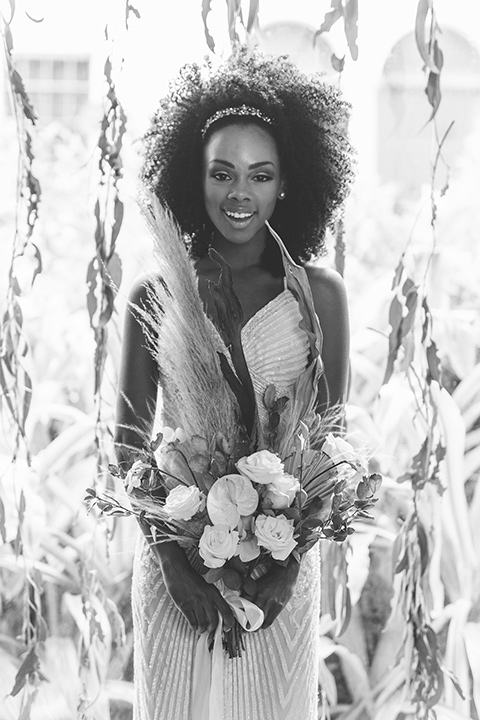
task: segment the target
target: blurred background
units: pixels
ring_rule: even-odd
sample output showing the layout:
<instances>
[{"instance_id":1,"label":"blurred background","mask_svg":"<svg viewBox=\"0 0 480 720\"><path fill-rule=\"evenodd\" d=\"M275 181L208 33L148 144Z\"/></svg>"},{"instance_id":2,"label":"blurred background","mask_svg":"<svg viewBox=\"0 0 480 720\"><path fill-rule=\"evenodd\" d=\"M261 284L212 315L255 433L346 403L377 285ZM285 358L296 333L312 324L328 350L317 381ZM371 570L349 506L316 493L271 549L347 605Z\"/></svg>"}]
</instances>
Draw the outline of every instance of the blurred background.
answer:
<instances>
[{"instance_id":1,"label":"blurred background","mask_svg":"<svg viewBox=\"0 0 480 720\"><path fill-rule=\"evenodd\" d=\"M150 243L136 205L141 138L170 79L185 62L200 61L207 54L215 64L232 52L232 33L272 54L288 54L304 72L322 72L327 82L341 88L352 107L350 134L357 151L357 180L341 221L330 235L328 256L318 261L338 268L344 275L349 297L352 332L352 379L348 412L351 441L369 450L373 464L385 477L375 520L360 527L348 548L325 550L325 578L334 567L335 581L325 579L319 718L414 718L435 707L438 718L479 718L480 706L480 494L477 490L480 464L480 7L478 0L338 0L166 1L160 3L96 0L21 0L1 3L5 46L0 69L0 309L2 313L0 479L0 719L132 718L132 644L128 597L136 524L93 518L82 505L86 489L101 478L109 458L123 315L131 281L152 265ZM12 61L39 119L32 125L21 92L12 95ZM114 298L101 268L104 261L119 288Z\"/></svg>"}]
</instances>

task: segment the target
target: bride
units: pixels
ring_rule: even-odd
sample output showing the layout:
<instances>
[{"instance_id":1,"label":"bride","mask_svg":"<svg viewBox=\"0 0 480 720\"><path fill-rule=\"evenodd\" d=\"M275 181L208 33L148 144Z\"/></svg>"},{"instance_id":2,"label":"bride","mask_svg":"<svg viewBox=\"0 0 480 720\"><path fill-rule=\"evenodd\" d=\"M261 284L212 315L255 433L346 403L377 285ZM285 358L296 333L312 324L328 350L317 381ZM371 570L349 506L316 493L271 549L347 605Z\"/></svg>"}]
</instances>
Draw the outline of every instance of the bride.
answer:
<instances>
[{"instance_id":1,"label":"bride","mask_svg":"<svg viewBox=\"0 0 480 720\"><path fill-rule=\"evenodd\" d=\"M285 59L271 59L243 48L218 69L187 65L173 81L146 134L142 182L173 215L188 244L198 281L198 293L207 316L219 324L209 287L218 280L219 266L207 251L212 246L229 265L242 313L241 340L257 403L260 431L266 431L267 417L260 399L271 382L285 396L309 363L310 343L299 306L303 301L318 318L315 335L322 352L317 407L320 413L345 401L348 370L348 322L346 298L342 278L334 271L308 264L324 247L325 230L346 197L351 181L351 149L345 133L349 108L336 91L315 76L307 78ZM137 545L132 592L134 627L135 720L213 720L214 714L202 700L208 689L194 687L195 656L199 636L215 631L220 616L226 631L233 626L233 612L215 585L207 584L191 559L175 541L153 546L146 532ZM291 557L287 565L273 563L257 581L254 602L265 614L260 630L246 634L242 656L224 661L223 683L223 720L313 720L317 718L317 651L320 572L318 546L307 553L301 564ZM197 371L187 349L179 360L177 334L184 335L184 328L168 321L169 308L160 301L152 304L152 285L161 289L167 302L183 278L176 277L172 250L157 237L157 253L174 279L170 284L159 278L139 280L131 293L131 305L153 315L150 329L134 311L126 316L117 415L116 445L119 462L128 465L152 428L159 386L161 390L163 420L168 427L183 427L213 401L216 389L197 392ZM181 289L171 304L181 312L184 299ZM189 377L176 377L187 366Z\"/></svg>"}]
</instances>

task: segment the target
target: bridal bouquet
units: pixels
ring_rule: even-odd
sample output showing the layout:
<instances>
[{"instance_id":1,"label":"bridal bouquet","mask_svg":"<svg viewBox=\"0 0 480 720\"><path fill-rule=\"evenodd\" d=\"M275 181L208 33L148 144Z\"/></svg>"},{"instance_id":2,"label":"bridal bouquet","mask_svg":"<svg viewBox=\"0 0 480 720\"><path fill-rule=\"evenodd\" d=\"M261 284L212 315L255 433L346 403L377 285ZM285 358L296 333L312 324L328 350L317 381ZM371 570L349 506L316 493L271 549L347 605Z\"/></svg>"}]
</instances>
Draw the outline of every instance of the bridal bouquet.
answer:
<instances>
[{"instance_id":1,"label":"bridal bouquet","mask_svg":"<svg viewBox=\"0 0 480 720\"><path fill-rule=\"evenodd\" d=\"M284 394L271 384L266 387L261 398L255 393L242 345L242 308L234 291L230 266L211 248L210 255L220 266L219 282L208 284L215 310L214 322L206 316L198 292L195 268L186 251L181 234L172 217L161 208L155 198L150 198L143 210L154 240L160 268L158 278L150 287L150 313L132 307L139 316L162 377L165 417L174 419L176 430L165 426L153 441L133 450L131 466L125 471L113 464L109 471L123 480L126 494L88 489L86 501L108 515L134 515L150 528L154 543L176 540L208 582L215 583L227 600L248 615L242 627L251 630L261 626L261 618L254 627L248 614L256 595L255 581L274 563L288 563L292 556L298 561L320 538L342 542L354 531L354 520L367 516L382 478L377 474L369 474L366 463L345 439L334 433L336 414L331 410L321 416L317 413L318 390L323 371L321 359L321 333L304 271L293 263L279 237L269 228L284 258L289 289L297 300L301 317L300 326L305 331L309 346L307 367ZM223 634L223 642L231 658L241 653L241 632Z\"/></svg>"},{"instance_id":2,"label":"bridal bouquet","mask_svg":"<svg viewBox=\"0 0 480 720\"><path fill-rule=\"evenodd\" d=\"M110 472L123 480L126 493L123 498L116 493L88 488L86 500L90 506L95 505L106 515L134 515L149 526L155 543L173 540L186 549L192 550L201 560L201 572L208 583L217 583L226 593L255 598L255 578L273 562L285 564L292 555L298 561L320 538L341 542L354 532L355 519L370 517L367 510L374 505L381 478L377 473L369 474L363 461L346 440L331 433L326 435L320 450L310 449L308 428L303 423L295 437L291 455L283 461L278 454L267 449L258 450L235 461L230 454L231 447L223 435L216 436L213 448L202 436L187 437L182 429L164 428L150 446L151 458L137 459L126 473L114 464L109 467ZM224 646L231 658L240 655L242 644L238 625L235 633L224 633ZM165 464L154 459L157 449ZM275 389L270 385L265 393L272 396ZM171 467L182 470L173 475Z\"/></svg>"},{"instance_id":3,"label":"bridal bouquet","mask_svg":"<svg viewBox=\"0 0 480 720\"><path fill-rule=\"evenodd\" d=\"M308 446L308 429L304 426L296 437L295 449L287 464L299 468L295 475L288 472L279 455L265 448L232 462L225 437L218 437L214 448L209 449L205 438L197 436L188 440L181 429L164 428L151 445L152 452L160 448L163 458L171 454L180 456L182 467L188 468L188 473L176 476L153 460L136 460L125 475L117 465L109 465L110 473L123 479L126 494L124 498L113 492L88 489L86 500L90 506L95 505L106 515L134 515L149 524L155 542L175 540L182 546L195 548L203 562L204 577L209 582L223 581L228 588L255 595L254 568L267 559L285 563L292 554L297 560L320 539L341 541L354 532L353 521L370 516L367 511L376 501L375 494L382 479L377 473L368 474L364 463L346 440L330 433L326 437L320 451L312 451ZM159 498L159 486L164 488L164 498ZM241 564L231 562L237 557Z\"/></svg>"}]
</instances>

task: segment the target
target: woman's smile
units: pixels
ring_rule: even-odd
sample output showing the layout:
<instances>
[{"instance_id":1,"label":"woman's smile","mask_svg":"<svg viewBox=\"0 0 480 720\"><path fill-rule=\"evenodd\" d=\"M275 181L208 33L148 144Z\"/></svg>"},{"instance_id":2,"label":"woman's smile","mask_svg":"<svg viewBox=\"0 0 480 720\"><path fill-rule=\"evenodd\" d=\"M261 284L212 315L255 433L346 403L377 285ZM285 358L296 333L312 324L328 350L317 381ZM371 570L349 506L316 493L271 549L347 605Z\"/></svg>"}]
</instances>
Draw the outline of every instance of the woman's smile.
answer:
<instances>
[{"instance_id":1,"label":"woman's smile","mask_svg":"<svg viewBox=\"0 0 480 720\"><path fill-rule=\"evenodd\" d=\"M254 217L254 213L245 211L235 211L224 209L224 212L226 216L232 223L234 227L246 227L251 219Z\"/></svg>"}]
</instances>

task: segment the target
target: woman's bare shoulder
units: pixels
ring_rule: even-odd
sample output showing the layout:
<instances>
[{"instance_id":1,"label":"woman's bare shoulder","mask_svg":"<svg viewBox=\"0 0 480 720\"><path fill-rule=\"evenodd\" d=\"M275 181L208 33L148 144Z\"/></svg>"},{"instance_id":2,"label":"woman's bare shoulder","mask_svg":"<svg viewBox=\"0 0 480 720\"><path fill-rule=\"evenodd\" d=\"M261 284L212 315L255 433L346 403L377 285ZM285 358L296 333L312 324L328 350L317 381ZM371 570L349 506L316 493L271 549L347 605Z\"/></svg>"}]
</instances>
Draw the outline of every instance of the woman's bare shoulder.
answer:
<instances>
[{"instance_id":1,"label":"woman's bare shoulder","mask_svg":"<svg viewBox=\"0 0 480 720\"><path fill-rule=\"evenodd\" d=\"M322 308L327 311L343 310L346 304L346 291L344 282L342 276L334 269L320 266L308 265L305 268L312 291L314 301L317 311Z\"/></svg>"},{"instance_id":2,"label":"woman's bare shoulder","mask_svg":"<svg viewBox=\"0 0 480 720\"><path fill-rule=\"evenodd\" d=\"M129 302L135 305L144 305L151 298L155 288L155 285L163 281L160 274L148 273L142 273L135 278L131 285L129 292Z\"/></svg>"}]
</instances>

